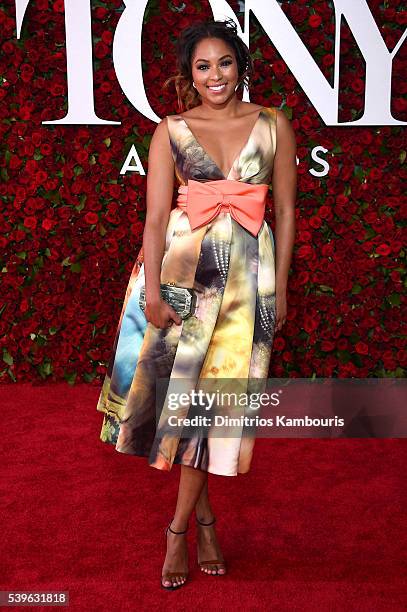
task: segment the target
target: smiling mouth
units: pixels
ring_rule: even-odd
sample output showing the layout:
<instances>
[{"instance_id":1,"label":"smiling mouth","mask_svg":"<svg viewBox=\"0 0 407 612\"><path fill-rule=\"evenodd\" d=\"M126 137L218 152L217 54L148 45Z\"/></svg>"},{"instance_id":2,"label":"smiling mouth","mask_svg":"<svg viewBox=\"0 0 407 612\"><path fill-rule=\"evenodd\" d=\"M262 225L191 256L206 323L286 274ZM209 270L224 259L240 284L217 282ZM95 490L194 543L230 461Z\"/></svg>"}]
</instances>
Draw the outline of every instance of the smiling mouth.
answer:
<instances>
[{"instance_id":1,"label":"smiling mouth","mask_svg":"<svg viewBox=\"0 0 407 612\"><path fill-rule=\"evenodd\" d=\"M226 87L226 83L222 83L222 84L214 86L208 86L208 88L215 91L219 91L225 88Z\"/></svg>"}]
</instances>

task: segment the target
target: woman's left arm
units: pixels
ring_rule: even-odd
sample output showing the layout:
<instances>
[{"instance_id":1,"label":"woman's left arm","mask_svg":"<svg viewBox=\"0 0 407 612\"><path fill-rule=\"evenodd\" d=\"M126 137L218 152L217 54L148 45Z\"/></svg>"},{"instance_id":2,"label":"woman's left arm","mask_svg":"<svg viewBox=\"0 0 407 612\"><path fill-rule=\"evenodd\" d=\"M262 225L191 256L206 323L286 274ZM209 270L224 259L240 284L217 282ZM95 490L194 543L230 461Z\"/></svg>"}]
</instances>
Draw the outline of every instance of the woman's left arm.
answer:
<instances>
[{"instance_id":1,"label":"woman's left arm","mask_svg":"<svg viewBox=\"0 0 407 612\"><path fill-rule=\"evenodd\" d=\"M273 167L272 182L272 189L275 213L276 227L275 231L276 253L276 330L281 330L286 320L287 311L286 294L288 277L293 251L295 236L295 209L297 190L296 138L290 122L283 111L277 109L276 148Z\"/></svg>"}]
</instances>

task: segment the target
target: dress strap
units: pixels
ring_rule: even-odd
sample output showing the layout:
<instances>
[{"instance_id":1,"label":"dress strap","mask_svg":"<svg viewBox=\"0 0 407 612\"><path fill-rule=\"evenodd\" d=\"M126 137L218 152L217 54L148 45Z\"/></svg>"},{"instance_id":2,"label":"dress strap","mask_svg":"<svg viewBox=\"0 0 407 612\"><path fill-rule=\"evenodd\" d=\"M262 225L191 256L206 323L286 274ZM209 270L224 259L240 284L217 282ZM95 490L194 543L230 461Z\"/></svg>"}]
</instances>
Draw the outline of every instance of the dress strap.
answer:
<instances>
[{"instance_id":1,"label":"dress strap","mask_svg":"<svg viewBox=\"0 0 407 612\"><path fill-rule=\"evenodd\" d=\"M179 140L179 136L178 127L180 123L180 116L178 115L167 115L166 117L167 123L167 127L170 140L174 143L175 143Z\"/></svg>"}]
</instances>

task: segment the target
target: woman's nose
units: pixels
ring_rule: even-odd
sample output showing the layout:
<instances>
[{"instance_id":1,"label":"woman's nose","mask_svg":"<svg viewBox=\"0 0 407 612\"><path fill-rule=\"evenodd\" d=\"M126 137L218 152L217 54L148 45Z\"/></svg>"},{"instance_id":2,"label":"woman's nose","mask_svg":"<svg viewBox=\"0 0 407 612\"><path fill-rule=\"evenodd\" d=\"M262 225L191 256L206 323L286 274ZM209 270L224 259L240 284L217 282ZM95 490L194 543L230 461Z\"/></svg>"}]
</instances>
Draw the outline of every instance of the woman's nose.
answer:
<instances>
[{"instance_id":1,"label":"woman's nose","mask_svg":"<svg viewBox=\"0 0 407 612\"><path fill-rule=\"evenodd\" d=\"M219 69L220 68L215 67L215 68L211 70L210 74L210 78L211 78L216 81L221 79L222 77L222 75Z\"/></svg>"}]
</instances>

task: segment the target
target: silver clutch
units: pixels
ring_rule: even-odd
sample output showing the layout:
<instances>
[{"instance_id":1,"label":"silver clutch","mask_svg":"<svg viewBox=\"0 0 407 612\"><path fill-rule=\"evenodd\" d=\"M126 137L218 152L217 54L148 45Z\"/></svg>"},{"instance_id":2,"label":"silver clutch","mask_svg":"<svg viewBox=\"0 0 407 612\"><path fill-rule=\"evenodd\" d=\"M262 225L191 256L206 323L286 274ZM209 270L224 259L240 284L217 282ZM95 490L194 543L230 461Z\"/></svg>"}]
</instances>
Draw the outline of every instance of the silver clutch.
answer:
<instances>
[{"instance_id":1,"label":"silver clutch","mask_svg":"<svg viewBox=\"0 0 407 612\"><path fill-rule=\"evenodd\" d=\"M167 284L160 284L160 289L161 297L169 304L170 304L181 318L181 319L185 319L192 315L195 311L197 298L195 291L191 288L179 287L172 283ZM145 286L143 285L140 290L139 305L144 312L146 306L145 293Z\"/></svg>"}]
</instances>

